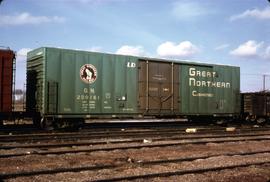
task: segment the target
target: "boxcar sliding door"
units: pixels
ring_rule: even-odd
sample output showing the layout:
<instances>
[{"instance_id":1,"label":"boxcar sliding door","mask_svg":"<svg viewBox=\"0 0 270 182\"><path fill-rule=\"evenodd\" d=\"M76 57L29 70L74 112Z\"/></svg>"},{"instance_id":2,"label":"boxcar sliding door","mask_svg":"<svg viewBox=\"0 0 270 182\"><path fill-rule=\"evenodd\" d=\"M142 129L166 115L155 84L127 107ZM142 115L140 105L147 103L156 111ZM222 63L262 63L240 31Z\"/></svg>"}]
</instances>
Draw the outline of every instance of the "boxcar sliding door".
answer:
<instances>
[{"instance_id":1,"label":"boxcar sliding door","mask_svg":"<svg viewBox=\"0 0 270 182\"><path fill-rule=\"evenodd\" d=\"M151 115L154 114L168 115L173 114L179 111L179 65L169 62L161 62L144 60L140 60L139 63L139 108L143 113Z\"/></svg>"}]
</instances>

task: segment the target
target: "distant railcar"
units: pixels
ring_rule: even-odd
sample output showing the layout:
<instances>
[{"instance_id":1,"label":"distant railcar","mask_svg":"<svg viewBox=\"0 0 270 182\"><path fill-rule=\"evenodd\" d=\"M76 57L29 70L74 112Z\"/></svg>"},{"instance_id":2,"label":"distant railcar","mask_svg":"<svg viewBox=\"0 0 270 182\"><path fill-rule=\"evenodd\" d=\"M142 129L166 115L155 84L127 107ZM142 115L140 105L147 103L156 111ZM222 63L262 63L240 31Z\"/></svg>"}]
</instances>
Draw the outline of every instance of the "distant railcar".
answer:
<instances>
[{"instance_id":1,"label":"distant railcar","mask_svg":"<svg viewBox=\"0 0 270 182\"><path fill-rule=\"evenodd\" d=\"M217 118L239 116L240 112L240 68L231 66L208 64L149 58L82 51L43 47L29 52L27 56L27 102L26 104L27 112L37 113L36 122L43 121L43 123L67 121L83 121L90 118L97 118L138 117L153 116L196 117L200 116L215 117Z\"/></svg>"},{"instance_id":2,"label":"distant railcar","mask_svg":"<svg viewBox=\"0 0 270 182\"><path fill-rule=\"evenodd\" d=\"M12 50L6 49L0 49L0 120L2 124L2 119L6 118L9 115L11 115L12 109L12 95L13 81L14 75L13 77L13 72L15 61L15 54Z\"/></svg>"},{"instance_id":3,"label":"distant railcar","mask_svg":"<svg viewBox=\"0 0 270 182\"><path fill-rule=\"evenodd\" d=\"M242 105L241 107L244 118L248 121L259 122L257 123L262 123L270 119L270 93L268 92L255 92L253 93L242 93L241 95L242 101Z\"/></svg>"}]
</instances>

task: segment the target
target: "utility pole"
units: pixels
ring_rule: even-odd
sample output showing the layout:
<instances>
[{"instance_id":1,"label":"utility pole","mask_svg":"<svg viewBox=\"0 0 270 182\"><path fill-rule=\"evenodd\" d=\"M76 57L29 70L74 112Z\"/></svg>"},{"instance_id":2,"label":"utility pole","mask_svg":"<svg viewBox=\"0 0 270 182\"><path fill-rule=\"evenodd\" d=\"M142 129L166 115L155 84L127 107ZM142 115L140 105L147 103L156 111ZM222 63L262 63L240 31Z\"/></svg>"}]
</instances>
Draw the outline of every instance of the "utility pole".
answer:
<instances>
[{"instance_id":1,"label":"utility pole","mask_svg":"<svg viewBox=\"0 0 270 182\"><path fill-rule=\"evenodd\" d=\"M266 79L266 75L264 73L263 76L263 92L265 92L265 85L266 81L265 83Z\"/></svg>"}]
</instances>

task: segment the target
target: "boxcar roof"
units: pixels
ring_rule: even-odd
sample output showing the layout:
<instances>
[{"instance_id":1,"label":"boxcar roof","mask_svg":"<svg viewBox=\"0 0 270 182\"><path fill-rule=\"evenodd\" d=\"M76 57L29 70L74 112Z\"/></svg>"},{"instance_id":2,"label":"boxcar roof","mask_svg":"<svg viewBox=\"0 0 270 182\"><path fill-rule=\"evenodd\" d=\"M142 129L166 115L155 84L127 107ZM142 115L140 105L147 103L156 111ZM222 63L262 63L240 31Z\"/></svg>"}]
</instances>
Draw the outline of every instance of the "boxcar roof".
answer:
<instances>
[{"instance_id":1,"label":"boxcar roof","mask_svg":"<svg viewBox=\"0 0 270 182\"><path fill-rule=\"evenodd\" d=\"M237 66L222 64L214 63L216 64L198 62L194 61L187 60L169 59L162 58L148 57L141 56L125 55L111 53L107 53L101 52L91 51L76 49L70 49L51 47L42 47L35 49L29 52L30 54L35 51L37 50L44 49L52 49L61 51L74 52L79 52L91 54L91 53L107 55L115 56L132 57L143 60L155 61L160 62L170 62L182 64L191 65L195 65L212 66L216 66L214 65L221 66L237 67L239 66ZM32 56L34 56L33 54Z\"/></svg>"}]
</instances>

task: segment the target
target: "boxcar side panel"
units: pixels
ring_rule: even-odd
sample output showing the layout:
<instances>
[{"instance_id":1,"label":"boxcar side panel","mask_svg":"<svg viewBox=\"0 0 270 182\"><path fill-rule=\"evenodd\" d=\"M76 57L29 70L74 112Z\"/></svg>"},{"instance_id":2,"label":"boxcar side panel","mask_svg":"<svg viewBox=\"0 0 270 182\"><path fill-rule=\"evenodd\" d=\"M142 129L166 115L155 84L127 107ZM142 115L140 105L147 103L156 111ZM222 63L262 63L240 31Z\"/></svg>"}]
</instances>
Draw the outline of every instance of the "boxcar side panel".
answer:
<instances>
[{"instance_id":1,"label":"boxcar side panel","mask_svg":"<svg viewBox=\"0 0 270 182\"><path fill-rule=\"evenodd\" d=\"M62 50L58 49L47 48L47 67L46 94L47 98L45 100L47 107L46 114L56 114L83 115L116 114L128 114L137 112L137 93L136 95L137 85L136 81L137 73L136 66L138 61L133 57L112 55L97 53L92 53L81 51Z\"/></svg>"},{"instance_id":2,"label":"boxcar side panel","mask_svg":"<svg viewBox=\"0 0 270 182\"><path fill-rule=\"evenodd\" d=\"M222 114L239 114L241 109L240 108L241 104L240 95L240 68L236 67L223 66L219 66L215 65L214 68L218 75L215 80L216 84L216 87L214 87L216 98L216 109L215 113ZM225 81L225 87L222 86L222 82L223 84Z\"/></svg>"},{"instance_id":3,"label":"boxcar side panel","mask_svg":"<svg viewBox=\"0 0 270 182\"><path fill-rule=\"evenodd\" d=\"M181 81L180 86L180 93L181 113L191 115L198 115L229 114L236 114L240 112L240 99L238 99L240 92L240 77L239 68L235 67L224 66L210 65L181 65L181 69L180 78Z\"/></svg>"}]
</instances>

